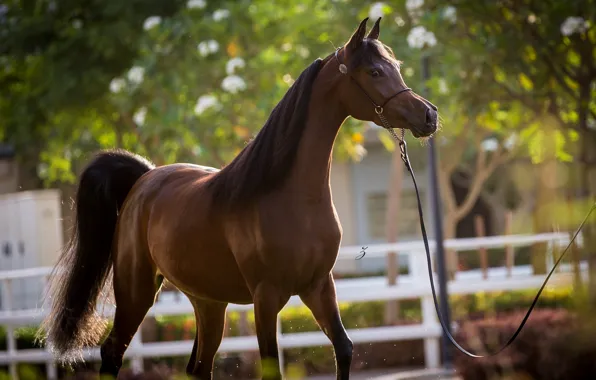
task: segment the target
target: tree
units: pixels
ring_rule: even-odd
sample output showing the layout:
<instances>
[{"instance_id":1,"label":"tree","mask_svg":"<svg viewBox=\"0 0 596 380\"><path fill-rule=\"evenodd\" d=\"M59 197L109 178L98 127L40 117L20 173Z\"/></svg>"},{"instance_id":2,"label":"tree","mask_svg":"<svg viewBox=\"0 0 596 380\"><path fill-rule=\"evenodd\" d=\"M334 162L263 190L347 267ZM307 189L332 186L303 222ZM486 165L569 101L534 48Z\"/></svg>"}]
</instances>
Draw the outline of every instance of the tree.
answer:
<instances>
[{"instance_id":1,"label":"tree","mask_svg":"<svg viewBox=\"0 0 596 380\"><path fill-rule=\"evenodd\" d=\"M109 83L110 91L88 104L86 108L76 113L69 110L56 114L51 122L53 132L49 138L52 142L43 156L42 172L49 181L73 181L73 164L91 150L103 147L120 146L146 155L159 164L188 161L220 167L229 161L261 126L276 103L296 77L315 57L329 54L329 23L332 13L321 2L309 1L298 4L291 2L270 4L266 2L221 2L215 6L208 6L205 1L193 0L179 12L169 17L152 16L144 20L144 33L139 39L139 55L121 75L114 75ZM361 126L351 119L342 130L336 144L335 155L337 159L358 159L362 152L354 135ZM66 132L54 133L58 126L67 125ZM303 17L308 11L310 17Z\"/></svg>"},{"instance_id":2,"label":"tree","mask_svg":"<svg viewBox=\"0 0 596 380\"><path fill-rule=\"evenodd\" d=\"M75 0L57 2L53 1L39 1L35 2L14 0L0 6L0 64L3 69L0 73L0 86L3 90L3 96L0 102L0 129L5 139L14 145L21 163L23 179L36 177L36 166L49 131L49 121L59 111L76 112L100 97L106 92L110 79L123 71L138 54L138 41L142 34L143 22L148 15L171 15L179 8L181 1L155 1L137 0L125 2L112 1L102 2ZM39 186L34 180L22 183L26 188Z\"/></svg>"},{"instance_id":3,"label":"tree","mask_svg":"<svg viewBox=\"0 0 596 380\"><path fill-rule=\"evenodd\" d=\"M548 171L558 162L573 164L578 170L573 170L566 194L546 194L550 186L542 180L549 177L538 177L536 189L540 201L536 203L534 220L536 232L546 231L553 222L566 229L574 229L593 200L596 184L589 181L596 166L596 128L596 108L594 83L596 79L596 65L593 52L596 48L595 9L593 0L578 0L565 2L524 0L516 1L483 1L451 0L446 3L457 9L458 23L443 31L445 39L462 43L470 59L481 74L478 78L486 91L479 93L470 86L466 92L467 102L486 102L488 96L505 103L520 102L528 113L534 113L544 124L536 128L535 135L529 146L532 161L539 166L538 173ZM566 205L569 196L577 199L571 206L576 210L571 218L563 218L555 210ZM585 247L593 247L596 236L594 222L584 228ZM596 299L596 257L591 253L589 260L592 274L590 279L593 298ZM431 8L443 7L445 2L432 1L427 5Z\"/></svg>"}]
</instances>

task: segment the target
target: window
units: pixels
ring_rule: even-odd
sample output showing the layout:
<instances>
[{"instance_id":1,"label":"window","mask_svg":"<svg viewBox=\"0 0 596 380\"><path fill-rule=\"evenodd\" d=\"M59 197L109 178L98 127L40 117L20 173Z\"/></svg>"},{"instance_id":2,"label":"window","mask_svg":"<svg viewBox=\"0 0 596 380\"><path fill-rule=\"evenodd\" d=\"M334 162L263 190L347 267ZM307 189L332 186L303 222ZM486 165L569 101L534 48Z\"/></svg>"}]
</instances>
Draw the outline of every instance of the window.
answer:
<instances>
[{"instance_id":1,"label":"window","mask_svg":"<svg viewBox=\"0 0 596 380\"><path fill-rule=\"evenodd\" d=\"M419 226L416 195L414 191L404 189L401 194L399 211L397 218L398 236L401 238L412 238L420 234L420 230ZM368 225L368 230L369 236L373 239L379 239L384 240L386 236L385 230L387 194L384 192L370 193L367 197ZM424 193L422 190L420 193L421 200L424 200Z\"/></svg>"}]
</instances>

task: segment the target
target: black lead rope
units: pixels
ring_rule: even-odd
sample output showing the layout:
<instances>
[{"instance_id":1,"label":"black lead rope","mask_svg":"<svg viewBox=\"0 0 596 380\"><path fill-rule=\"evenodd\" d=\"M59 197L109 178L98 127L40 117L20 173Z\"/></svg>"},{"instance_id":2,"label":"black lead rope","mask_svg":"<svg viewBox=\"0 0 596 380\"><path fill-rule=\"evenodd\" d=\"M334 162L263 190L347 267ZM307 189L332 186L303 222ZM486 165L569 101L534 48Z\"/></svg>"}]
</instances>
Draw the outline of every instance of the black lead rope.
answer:
<instances>
[{"instance_id":1,"label":"black lead rope","mask_svg":"<svg viewBox=\"0 0 596 380\"><path fill-rule=\"evenodd\" d=\"M430 252L427 235L423 218L423 214L419 192L415 177L407 152L407 147L405 139L405 130L401 128L401 139L396 133L393 128L384 115L384 111L383 107L390 100L402 93L412 90L406 87L398 91L379 106L374 100L352 76L348 74L347 66L341 62L338 53L341 48L338 48L335 52L335 57L338 63L338 69L340 73L350 76L350 78L371 102L375 109L375 111L384 127L393 137L398 142L402 160L411 176L415 188L420 225L426 253L428 269L434 303L437 315L443 330L453 345L463 353L471 357L478 358L488 357L497 355L511 345L522 330L527 321L548 281L584 226L589 217L596 207L596 201L592 206L588 213L573 236L571 240L547 276L519 327L504 346L494 353L486 355L477 355L468 351L458 344L447 327L440 312L434 282ZM365 251L363 247L360 258L364 257Z\"/></svg>"},{"instance_id":2,"label":"black lead rope","mask_svg":"<svg viewBox=\"0 0 596 380\"><path fill-rule=\"evenodd\" d=\"M440 311L435 288L433 275L429 245L423 217L423 213L418 189L414 173L411 166L407 151L405 139L398 139L393 130L388 131L398 140L401 153L401 157L407 169L411 176L415 189L418 205L418 210L420 225L426 253L429 274L432 291L433 299L437 315L443 330L452 344L456 347L463 353L471 357L478 358L488 357L497 355L511 345L523 328L527 321L548 281L585 224L589 217L596 207L596 202L594 203L567 246L547 276L519 327L503 347L494 353L485 355L479 355L471 353L458 344L450 332L444 321Z\"/></svg>"}]
</instances>

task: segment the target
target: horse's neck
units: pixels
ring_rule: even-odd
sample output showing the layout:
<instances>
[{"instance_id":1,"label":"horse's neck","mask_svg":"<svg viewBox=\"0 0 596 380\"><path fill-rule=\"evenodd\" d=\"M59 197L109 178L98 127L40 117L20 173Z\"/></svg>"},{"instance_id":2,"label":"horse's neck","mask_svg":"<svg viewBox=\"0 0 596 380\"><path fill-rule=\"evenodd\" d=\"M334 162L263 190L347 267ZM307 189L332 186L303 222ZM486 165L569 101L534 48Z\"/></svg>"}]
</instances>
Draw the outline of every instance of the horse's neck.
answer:
<instances>
[{"instance_id":1,"label":"horse's neck","mask_svg":"<svg viewBox=\"0 0 596 380\"><path fill-rule=\"evenodd\" d=\"M311 100L308 119L300 143L295 163L290 180L293 191L297 191L311 199L319 199L330 193L330 186L329 180L333 147L339 128L347 116L340 106L337 100L320 91L315 86Z\"/></svg>"}]
</instances>

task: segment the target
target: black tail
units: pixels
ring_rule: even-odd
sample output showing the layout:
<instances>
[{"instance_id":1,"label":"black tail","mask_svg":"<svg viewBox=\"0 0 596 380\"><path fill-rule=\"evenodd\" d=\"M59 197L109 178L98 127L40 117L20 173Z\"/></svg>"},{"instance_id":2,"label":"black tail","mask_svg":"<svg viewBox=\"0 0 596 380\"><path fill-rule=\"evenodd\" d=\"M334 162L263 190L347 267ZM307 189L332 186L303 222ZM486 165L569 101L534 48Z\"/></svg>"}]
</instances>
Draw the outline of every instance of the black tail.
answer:
<instances>
[{"instance_id":1,"label":"black tail","mask_svg":"<svg viewBox=\"0 0 596 380\"><path fill-rule=\"evenodd\" d=\"M97 345L102 337L107 323L96 311L96 303L112 269L111 249L119 210L134 184L142 175L151 170L154 166L143 158L122 150L100 151L88 165L81 174L76 196L74 225L71 239L66 246L55 267L47 294L51 303L50 311L39 330L45 332L48 346L58 358L66 362L73 362L80 357L83 347Z\"/></svg>"}]
</instances>

